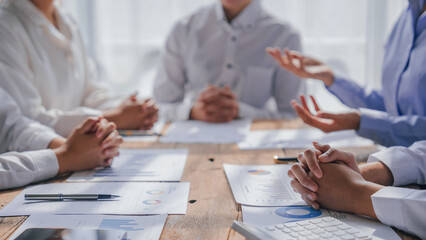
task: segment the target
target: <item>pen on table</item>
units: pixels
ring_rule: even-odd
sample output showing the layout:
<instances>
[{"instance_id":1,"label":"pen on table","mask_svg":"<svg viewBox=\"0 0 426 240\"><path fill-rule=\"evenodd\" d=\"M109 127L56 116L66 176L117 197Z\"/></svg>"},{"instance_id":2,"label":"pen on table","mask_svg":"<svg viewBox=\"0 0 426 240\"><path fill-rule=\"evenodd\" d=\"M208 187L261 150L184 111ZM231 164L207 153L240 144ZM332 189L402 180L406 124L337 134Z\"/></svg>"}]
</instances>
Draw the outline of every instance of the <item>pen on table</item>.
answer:
<instances>
[{"instance_id":1,"label":"pen on table","mask_svg":"<svg viewBox=\"0 0 426 240\"><path fill-rule=\"evenodd\" d=\"M296 157L280 157L276 155L273 158L275 163L281 164L282 163L286 163L296 161L296 162L298 161Z\"/></svg>"},{"instance_id":2,"label":"pen on table","mask_svg":"<svg viewBox=\"0 0 426 240\"><path fill-rule=\"evenodd\" d=\"M50 200L54 201L73 200L95 200L112 199L120 197L119 195L105 194L65 194L60 193L56 194L25 194L25 200Z\"/></svg>"},{"instance_id":3,"label":"pen on table","mask_svg":"<svg viewBox=\"0 0 426 240\"><path fill-rule=\"evenodd\" d=\"M162 135L153 131L147 130L118 130L119 134L123 136L159 136Z\"/></svg>"}]
</instances>

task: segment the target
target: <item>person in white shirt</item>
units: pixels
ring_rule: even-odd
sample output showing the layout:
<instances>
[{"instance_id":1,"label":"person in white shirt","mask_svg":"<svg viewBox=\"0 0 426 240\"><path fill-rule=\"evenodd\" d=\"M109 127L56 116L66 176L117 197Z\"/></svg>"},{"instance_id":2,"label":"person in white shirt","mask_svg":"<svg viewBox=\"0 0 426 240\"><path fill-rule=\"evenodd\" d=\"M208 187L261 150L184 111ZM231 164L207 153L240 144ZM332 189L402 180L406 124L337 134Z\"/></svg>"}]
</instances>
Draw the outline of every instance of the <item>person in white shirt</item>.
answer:
<instances>
[{"instance_id":1,"label":"person in white shirt","mask_svg":"<svg viewBox=\"0 0 426 240\"><path fill-rule=\"evenodd\" d=\"M328 145L314 144L315 149L307 150L298 156L299 163L293 165L287 174L293 179L291 183L294 190L302 195L303 199L314 208L322 207L339 211L350 212L367 216L380 220L382 223L393 226L402 230L416 235L422 239L426 239L426 190L392 187L413 184L426 184L426 141L419 141L408 147L392 147L380 152L370 155L367 164L358 166L354 159L354 155L349 152L336 150Z\"/></svg>"},{"instance_id":2,"label":"person in white shirt","mask_svg":"<svg viewBox=\"0 0 426 240\"><path fill-rule=\"evenodd\" d=\"M116 123L118 129L150 129L157 120L157 107L152 100L139 100L134 96L127 98L114 96L98 82L94 65L86 53L78 27L71 17L59 5L59 1L49 0L4 0L0 4L0 86L4 89L15 99L24 115L54 129L59 134L66 137L79 124L89 116L103 116L107 119Z\"/></svg>"},{"instance_id":3,"label":"person in white shirt","mask_svg":"<svg viewBox=\"0 0 426 240\"><path fill-rule=\"evenodd\" d=\"M160 106L160 116L172 121L177 120L195 119L210 122L226 122L236 118L271 119L296 117L290 101L304 91L304 83L291 73L279 67L265 52L265 48L269 45L292 49L301 49L300 37L298 33L292 26L273 17L262 8L260 0L218 0L213 5L202 8L195 13L181 20L175 25L166 42L164 51L154 84L154 98Z\"/></svg>"},{"instance_id":4,"label":"person in white shirt","mask_svg":"<svg viewBox=\"0 0 426 240\"><path fill-rule=\"evenodd\" d=\"M118 149L123 140L116 130L115 124L98 117L90 117L73 131L67 139L55 134L52 129L38 123L23 116L15 102L4 90L0 89L0 189L5 189L18 187L54 177L54 176L69 172L92 169L98 167L108 166L112 164L112 159L119 154Z\"/></svg>"}]
</instances>

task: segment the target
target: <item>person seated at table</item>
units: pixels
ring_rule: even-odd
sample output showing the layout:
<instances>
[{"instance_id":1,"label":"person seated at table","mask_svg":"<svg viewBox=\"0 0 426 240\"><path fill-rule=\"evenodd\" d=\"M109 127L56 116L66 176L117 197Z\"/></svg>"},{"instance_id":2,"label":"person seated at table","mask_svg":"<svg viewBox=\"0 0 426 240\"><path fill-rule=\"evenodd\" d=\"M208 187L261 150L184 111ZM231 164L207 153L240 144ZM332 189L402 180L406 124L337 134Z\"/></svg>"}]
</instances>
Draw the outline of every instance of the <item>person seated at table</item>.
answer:
<instances>
[{"instance_id":1,"label":"person seated at table","mask_svg":"<svg viewBox=\"0 0 426 240\"><path fill-rule=\"evenodd\" d=\"M316 79L323 81L327 89L339 98L343 103L352 108L358 108L345 113L335 114L321 111L312 96L317 114L311 113L303 96L301 98L303 107L295 101L291 103L305 123L327 132L349 129L355 129L360 136L371 139L384 146L409 146L414 142L426 139L426 37L426 5L424 0L411 0L408 7L402 14L393 29L386 46L382 75L382 89L369 92L355 83L336 75L328 65L316 59L305 56L298 52L286 50L282 57L280 49L270 49L266 50L279 62L282 67L300 77Z\"/></svg>"},{"instance_id":2,"label":"person seated at table","mask_svg":"<svg viewBox=\"0 0 426 240\"><path fill-rule=\"evenodd\" d=\"M123 140L116 130L115 124L106 120L101 117L90 117L72 131L67 140L56 134L52 129L25 117L21 113L16 103L4 90L0 89L0 189L5 189L23 186L35 182L51 178L64 173L92 169L98 167L110 166L113 158L119 154L118 149Z\"/></svg>"},{"instance_id":3,"label":"person seated at table","mask_svg":"<svg viewBox=\"0 0 426 240\"><path fill-rule=\"evenodd\" d=\"M154 84L154 98L160 106L160 116L171 121L192 119L210 122L228 122L237 118L269 119L280 118L291 118L297 116L291 106L290 100L302 93L304 86L297 77L282 69L264 53L264 48L269 45L287 48L300 51L301 47L299 33L291 26L273 17L261 7L260 0L222 0L203 8L191 15L181 20L176 24L168 37Z\"/></svg>"},{"instance_id":4,"label":"person seated at table","mask_svg":"<svg viewBox=\"0 0 426 240\"><path fill-rule=\"evenodd\" d=\"M54 129L58 134L67 137L74 128L89 116L102 116L116 124L118 129L150 129L157 120L158 110L153 100L138 100L135 95L126 98L115 96L98 82L94 66L85 49L78 27L72 18L60 6L60 1L48 0L4 0L0 5L0 86L4 89L15 99L24 115Z\"/></svg>"},{"instance_id":5,"label":"person seated at table","mask_svg":"<svg viewBox=\"0 0 426 240\"><path fill-rule=\"evenodd\" d=\"M315 149L311 149L299 154L298 159L300 163L294 164L287 174L292 178L291 185L295 191L301 194L303 199L315 209L321 207L338 211L350 212L367 216L380 220L382 223L393 226L402 230L416 235L426 240L426 190L421 190L393 187L394 186L403 186L409 184L426 184L426 141L421 141L413 144L409 148L403 147L392 147L380 152L370 155L367 164L358 166L352 153L334 149L327 145L314 143Z\"/></svg>"}]
</instances>

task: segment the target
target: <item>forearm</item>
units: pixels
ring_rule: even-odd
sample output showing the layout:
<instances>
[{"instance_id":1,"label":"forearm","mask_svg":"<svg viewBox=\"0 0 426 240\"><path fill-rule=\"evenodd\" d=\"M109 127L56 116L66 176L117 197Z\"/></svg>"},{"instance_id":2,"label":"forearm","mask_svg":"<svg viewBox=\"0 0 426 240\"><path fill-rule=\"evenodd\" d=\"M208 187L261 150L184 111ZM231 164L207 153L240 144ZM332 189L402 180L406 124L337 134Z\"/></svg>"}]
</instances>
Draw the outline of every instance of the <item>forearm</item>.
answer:
<instances>
[{"instance_id":1,"label":"forearm","mask_svg":"<svg viewBox=\"0 0 426 240\"><path fill-rule=\"evenodd\" d=\"M360 166L360 170L361 174L365 180L374 183L386 186L391 186L393 183L393 175L392 173L386 165L381 162L376 162L372 163L368 163Z\"/></svg>"}]
</instances>

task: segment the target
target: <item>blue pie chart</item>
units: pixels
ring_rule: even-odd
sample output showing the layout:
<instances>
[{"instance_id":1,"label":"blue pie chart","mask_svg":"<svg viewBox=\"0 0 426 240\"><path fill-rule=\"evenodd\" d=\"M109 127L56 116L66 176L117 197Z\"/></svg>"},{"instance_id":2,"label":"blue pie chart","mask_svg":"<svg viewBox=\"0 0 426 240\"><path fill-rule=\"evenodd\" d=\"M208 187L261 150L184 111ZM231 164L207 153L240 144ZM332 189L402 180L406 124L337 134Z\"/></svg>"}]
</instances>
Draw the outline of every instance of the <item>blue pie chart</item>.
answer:
<instances>
[{"instance_id":1,"label":"blue pie chart","mask_svg":"<svg viewBox=\"0 0 426 240\"><path fill-rule=\"evenodd\" d=\"M275 214L279 216L287 218L300 219L305 219L314 218L319 216L323 214L320 210L316 210L310 207L306 206L292 206L290 207L285 207L279 208L275 210Z\"/></svg>"}]
</instances>

